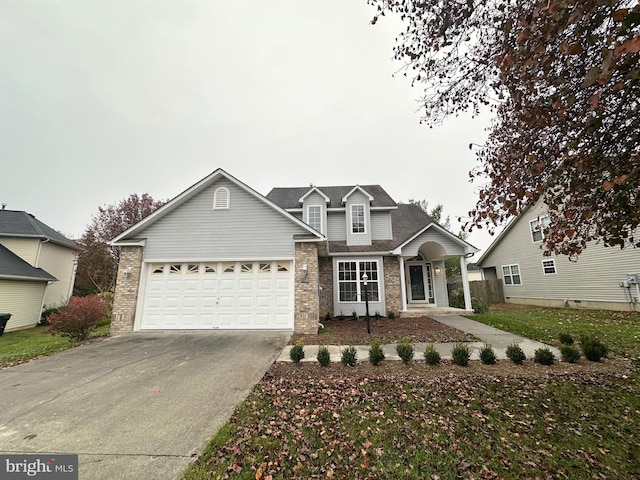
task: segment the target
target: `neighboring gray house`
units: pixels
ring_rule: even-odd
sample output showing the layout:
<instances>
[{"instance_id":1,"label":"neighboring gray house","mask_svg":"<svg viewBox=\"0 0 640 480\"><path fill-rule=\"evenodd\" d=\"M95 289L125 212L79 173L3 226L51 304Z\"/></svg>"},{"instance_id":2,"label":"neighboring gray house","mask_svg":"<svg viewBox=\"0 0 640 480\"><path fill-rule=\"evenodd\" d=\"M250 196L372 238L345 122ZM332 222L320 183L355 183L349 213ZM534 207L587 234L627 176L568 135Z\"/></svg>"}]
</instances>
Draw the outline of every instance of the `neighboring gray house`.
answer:
<instances>
[{"instance_id":1,"label":"neighboring gray house","mask_svg":"<svg viewBox=\"0 0 640 480\"><path fill-rule=\"evenodd\" d=\"M618 310L632 310L631 300L637 303L640 292L638 286L628 282L629 274L640 274L640 249L632 248L605 247L592 241L576 260L565 256L544 256L541 247L545 229L549 220L547 206L540 200L510 222L479 259L477 263L482 268L485 279L501 278L506 302L554 307L595 308Z\"/></svg>"},{"instance_id":2,"label":"neighboring gray house","mask_svg":"<svg viewBox=\"0 0 640 480\"><path fill-rule=\"evenodd\" d=\"M77 248L74 242L48 226L27 212L1 209L0 217L0 313L11 313L12 317L7 325L7 331L32 327L38 323L43 308L57 307L65 304L71 295L74 285L77 262Z\"/></svg>"},{"instance_id":3,"label":"neighboring gray house","mask_svg":"<svg viewBox=\"0 0 640 480\"><path fill-rule=\"evenodd\" d=\"M302 333L315 333L320 316L357 313L365 315L362 274L368 275L370 313L408 312L415 306L448 307L444 262L447 257L459 257L460 261L478 250L447 231L415 205L397 205L380 186L276 188L265 197L219 168L113 240L111 244L122 247L114 304L112 334L138 330L169 329L287 329ZM467 307L471 309L467 281L465 284Z\"/></svg>"}]
</instances>

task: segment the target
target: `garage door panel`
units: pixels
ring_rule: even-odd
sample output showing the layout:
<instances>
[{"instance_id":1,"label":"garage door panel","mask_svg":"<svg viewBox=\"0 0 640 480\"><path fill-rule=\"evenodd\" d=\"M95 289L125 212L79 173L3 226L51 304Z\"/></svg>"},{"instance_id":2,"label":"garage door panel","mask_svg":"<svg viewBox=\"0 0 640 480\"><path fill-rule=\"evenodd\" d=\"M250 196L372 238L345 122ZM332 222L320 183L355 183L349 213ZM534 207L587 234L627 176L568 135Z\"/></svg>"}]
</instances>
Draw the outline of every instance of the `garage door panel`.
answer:
<instances>
[{"instance_id":1,"label":"garage door panel","mask_svg":"<svg viewBox=\"0 0 640 480\"><path fill-rule=\"evenodd\" d=\"M246 329L293 328L293 278L290 268L290 262L257 261L253 262L211 262L195 262L154 264L147 272L140 325L140 329L207 329L211 328L234 329Z\"/></svg>"}]
</instances>

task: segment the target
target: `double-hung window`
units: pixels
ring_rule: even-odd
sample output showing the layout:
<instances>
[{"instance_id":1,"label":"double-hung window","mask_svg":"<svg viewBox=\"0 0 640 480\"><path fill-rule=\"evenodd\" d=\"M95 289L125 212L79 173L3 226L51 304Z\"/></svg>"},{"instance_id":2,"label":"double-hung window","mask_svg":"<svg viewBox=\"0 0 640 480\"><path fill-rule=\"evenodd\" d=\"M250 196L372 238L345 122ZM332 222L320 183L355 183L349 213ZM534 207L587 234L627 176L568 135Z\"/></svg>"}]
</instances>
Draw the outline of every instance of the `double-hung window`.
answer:
<instances>
[{"instance_id":1,"label":"double-hung window","mask_svg":"<svg viewBox=\"0 0 640 480\"><path fill-rule=\"evenodd\" d=\"M503 276L503 280L506 285L518 285L522 284L521 279L519 268L519 264L514 264L512 265L508 265L502 266Z\"/></svg>"},{"instance_id":2,"label":"double-hung window","mask_svg":"<svg viewBox=\"0 0 640 480\"><path fill-rule=\"evenodd\" d=\"M319 232L322 232L322 207L318 205L309 205L307 211L307 224Z\"/></svg>"},{"instance_id":3,"label":"double-hung window","mask_svg":"<svg viewBox=\"0 0 640 480\"><path fill-rule=\"evenodd\" d=\"M364 284L362 277L366 272L367 278L368 300L372 302L378 302L380 297L379 292L379 276L378 261L338 261L338 286L339 302L360 302L364 303Z\"/></svg>"},{"instance_id":4,"label":"double-hung window","mask_svg":"<svg viewBox=\"0 0 640 480\"><path fill-rule=\"evenodd\" d=\"M555 274L556 272L555 261L552 259L548 260L543 260L542 263L543 269L543 273L546 275L551 274Z\"/></svg>"},{"instance_id":5,"label":"double-hung window","mask_svg":"<svg viewBox=\"0 0 640 480\"><path fill-rule=\"evenodd\" d=\"M535 243L542 241L544 238L544 229L548 227L550 223L549 216L543 216L531 221L530 220L530 225L532 240Z\"/></svg>"},{"instance_id":6,"label":"double-hung window","mask_svg":"<svg viewBox=\"0 0 640 480\"><path fill-rule=\"evenodd\" d=\"M366 233L365 220L365 209L364 205L351 205L351 232L355 234L362 233Z\"/></svg>"}]
</instances>

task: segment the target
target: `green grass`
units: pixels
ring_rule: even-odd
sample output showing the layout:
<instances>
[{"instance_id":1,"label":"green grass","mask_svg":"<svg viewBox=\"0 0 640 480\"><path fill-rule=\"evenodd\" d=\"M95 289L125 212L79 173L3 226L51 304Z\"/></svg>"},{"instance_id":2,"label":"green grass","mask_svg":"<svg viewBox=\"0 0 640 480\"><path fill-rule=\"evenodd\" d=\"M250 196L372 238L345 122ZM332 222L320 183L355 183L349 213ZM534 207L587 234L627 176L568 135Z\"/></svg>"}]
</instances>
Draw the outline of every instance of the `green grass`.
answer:
<instances>
[{"instance_id":1,"label":"green grass","mask_svg":"<svg viewBox=\"0 0 640 480\"><path fill-rule=\"evenodd\" d=\"M337 376L298 378L265 376L214 438L196 464L185 472L184 479L355 478L451 479L460 478L640 478L640 370L635 366L629 371L583 371L575 374L541 373L540 377L475 375L465 373L424 378L390 375L361 377ZM595 334L610 346L611 351L637 356L638 316L601 312L531 309L522 311L496 312L472 317L506 330L556 344L559 331L567 331L577 338L582 334Z\"/></svg>"},{"instance_id":2,"label":"green grass","mask_svg":"<svg viewBox=\"0 0 640 480\"><path fill-rule=\"evenodd\" d=\"M23 362L38 357L48 355L71 348L75 345L65 337L55 336L45 333L48 327L47 326L9 332L5 332L0 338L0 367L8 365L16 362ZM110 322L103 322L91 333L90 337L102 336L108 334L110 326Z\"/></svg>"},{"instance_id":3,"label":"green grass","mask_svg":"<svg viewBox=\"0 0 640 480\"><path fill-rule=\"evenodd\" d=\"M477 321L523 336L555 345L560 346L559 333L564 332L571 334L576 341L583 335L593 335L607 345L611 352L636 359L640 359L640 313L542 308L531 307L524 310L493 310L484 314L478 314L467 317Z\"/></svg>"}]
</instances>

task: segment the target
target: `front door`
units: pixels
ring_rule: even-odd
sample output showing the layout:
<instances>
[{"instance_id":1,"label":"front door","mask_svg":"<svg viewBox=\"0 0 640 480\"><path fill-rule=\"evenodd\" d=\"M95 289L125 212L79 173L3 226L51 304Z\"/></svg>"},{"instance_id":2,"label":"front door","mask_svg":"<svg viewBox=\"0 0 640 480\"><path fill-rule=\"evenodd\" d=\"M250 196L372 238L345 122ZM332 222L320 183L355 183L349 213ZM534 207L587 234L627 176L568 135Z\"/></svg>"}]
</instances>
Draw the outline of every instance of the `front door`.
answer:
<instances>
[{"instance_id":1,"label":"front door","mask_svg":"<svg viewBox=\"0 0 640 480\"><path fill-rule=\"evenodd\" d=\"M411 265L408 265L409 271L409 302L423 302L434 303L433 287L432 286L430 265L418 264Z\"/></svg>"}]
</instances>

